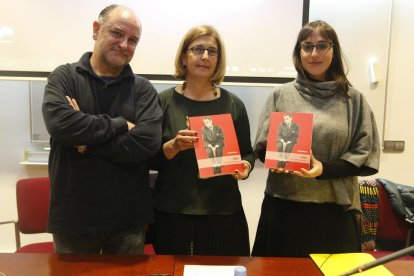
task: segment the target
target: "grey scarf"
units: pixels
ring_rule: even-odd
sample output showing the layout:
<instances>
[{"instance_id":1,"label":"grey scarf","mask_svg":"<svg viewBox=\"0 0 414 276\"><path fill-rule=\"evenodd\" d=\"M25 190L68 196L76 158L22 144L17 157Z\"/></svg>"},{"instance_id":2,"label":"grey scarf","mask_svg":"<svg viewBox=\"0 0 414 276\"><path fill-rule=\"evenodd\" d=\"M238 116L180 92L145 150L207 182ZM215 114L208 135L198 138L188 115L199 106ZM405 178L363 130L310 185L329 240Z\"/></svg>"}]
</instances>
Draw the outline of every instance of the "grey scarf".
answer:
<instances>
[{"instance_id":1,"label":"grey scarf","mask_svg":"<svg viewBox=\"0 0 414 276\"><path fill-rule=\"evenodd\" d=\"M339 93L337 89L337 83L334 81L329 81L321 82L309 80L304 79L303 77L298 74L296 80L294 83L295 88L299 91L306 94L320 98L326 98L332 96L338 92Z\"/></svg>"}]
</instances>

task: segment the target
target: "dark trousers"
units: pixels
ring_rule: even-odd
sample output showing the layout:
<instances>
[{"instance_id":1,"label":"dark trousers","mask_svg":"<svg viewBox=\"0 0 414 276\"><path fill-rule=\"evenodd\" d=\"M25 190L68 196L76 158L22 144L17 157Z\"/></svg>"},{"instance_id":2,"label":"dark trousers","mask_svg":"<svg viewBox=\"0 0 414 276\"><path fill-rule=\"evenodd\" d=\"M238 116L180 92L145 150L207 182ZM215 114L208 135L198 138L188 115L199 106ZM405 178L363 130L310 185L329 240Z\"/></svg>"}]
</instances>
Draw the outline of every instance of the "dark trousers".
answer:
<instances>
[{"instance_id":1,"label":"dark trousers","mask_svg":"<svg viewBox=\"0 0 414 276\"><path fill-rule=\"evenodd\" d=\"M145 241L145 232L143 228L139 230L135 229L117 232L89 234L53 234L54 245L56 253L67 254L73 254L71 253L80 254L123 254L136 255L143 254Z\"/></svg>"}]
</instances>

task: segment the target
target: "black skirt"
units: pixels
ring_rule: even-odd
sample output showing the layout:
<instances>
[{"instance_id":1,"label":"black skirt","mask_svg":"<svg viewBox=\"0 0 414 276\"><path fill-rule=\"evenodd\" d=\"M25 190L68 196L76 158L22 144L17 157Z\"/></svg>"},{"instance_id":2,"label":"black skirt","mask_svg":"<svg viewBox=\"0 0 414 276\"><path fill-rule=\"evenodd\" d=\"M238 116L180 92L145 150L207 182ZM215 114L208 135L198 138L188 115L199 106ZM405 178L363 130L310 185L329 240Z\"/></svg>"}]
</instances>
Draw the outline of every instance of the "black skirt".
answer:
<instances>
[{"instance_id":1,"label":"black skirt","mask_svg":"<svg viewBox=\"0 0 414 276\"><path fill-rule=\"evenodd\" d=\"M300 257L309 257L310 253L338 253L361 252L361 243L360 230L355 218L355 212L344 212L343 207L332 203L306 203L280 199L265 195L262 205L261 213L252 253L252 256Z\"/></svg>"},{"instance_id":2,"label":"black skirt","mask_svg":"<svg viewBox=\"0 0 414 276\"><path fill-rule=\"evenodd\" d=\"M150 225L149 230L149 237L154 247L156 254L185 255L207 255L230 256L249 256L250 252L249 235L247 221L243 210L233 215L189 215L164 212L155 210L155 223Z\"/></svg>"}]
</instances>

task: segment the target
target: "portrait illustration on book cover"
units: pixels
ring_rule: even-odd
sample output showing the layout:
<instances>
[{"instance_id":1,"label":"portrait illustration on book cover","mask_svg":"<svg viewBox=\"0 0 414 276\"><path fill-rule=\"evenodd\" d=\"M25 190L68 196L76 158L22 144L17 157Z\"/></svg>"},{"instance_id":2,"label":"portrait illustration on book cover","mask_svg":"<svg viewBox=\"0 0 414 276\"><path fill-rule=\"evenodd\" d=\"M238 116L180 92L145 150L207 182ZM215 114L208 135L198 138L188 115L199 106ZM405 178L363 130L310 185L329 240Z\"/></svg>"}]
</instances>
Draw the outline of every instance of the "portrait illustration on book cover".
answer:
<instances>
[{"instance_id":1,"label":"portrait illustration on book cover","mask_svg":"<svg viewBox=\"0 0 414 276\"><path fill-rule=\"evenodd\" d=\"M196 116L189 118L190 129L198 132L198 142L194 142L194 146L199 170L200 177L209 177L227 174L233 174L235 170L243 170L240 152L232 118L230 114L220 114L216 115Z\"/></svg>"},{"instance_id":2,"label":"portrait illustration on book cover","mask_svg":"<svg viewBox=\"0 0 414 276\"><path fill-rule=\"evenodd\" d=\"M307 113L283 112L272 112L269 123L269 129L266 152L265 165L268 168L279 168L291 171L297 171L301 168L309 169L310 165L310 159L312 140L313 118L313 114Z\"/></svg>"}]
</instances>

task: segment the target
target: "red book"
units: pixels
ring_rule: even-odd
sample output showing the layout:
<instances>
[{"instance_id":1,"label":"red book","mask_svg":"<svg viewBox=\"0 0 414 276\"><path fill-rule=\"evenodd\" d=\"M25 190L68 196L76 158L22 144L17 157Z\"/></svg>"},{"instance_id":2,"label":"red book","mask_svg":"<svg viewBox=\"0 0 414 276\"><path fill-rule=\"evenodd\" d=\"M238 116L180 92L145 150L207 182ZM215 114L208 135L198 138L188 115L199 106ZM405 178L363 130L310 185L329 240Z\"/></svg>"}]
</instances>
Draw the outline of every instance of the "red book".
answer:
<instances>
[{"instance_id":1,"label":"red book","mask_svg":"<svg viewBox=\"0 0 414 276\"><path fill-rule=\"evenodd\" d=\"M310 166L310 160L312 140L313 118L313 114L309 113L281 112L272 112L270 118L265 161L265 167L270 168L282 168L291 171L298 171L302 168L309 170Z\"/></svg>"},{"instance_id":2,"label":"red book","mask_svg":"<svg viewBox=\"0 0 414 276\"><path fill-rule=\"evenodd\" d=\"M198 165L200 178L210 177L227 174L234 174L235 170L243 171L243 169L238 141L236 135L232 118L230 114L221 114L217 115L212 115L189 117L190 130L198 131L198 142L194 142L194 146Z\"/></svg>"}]
</instances>

